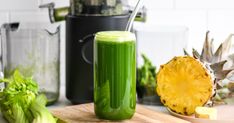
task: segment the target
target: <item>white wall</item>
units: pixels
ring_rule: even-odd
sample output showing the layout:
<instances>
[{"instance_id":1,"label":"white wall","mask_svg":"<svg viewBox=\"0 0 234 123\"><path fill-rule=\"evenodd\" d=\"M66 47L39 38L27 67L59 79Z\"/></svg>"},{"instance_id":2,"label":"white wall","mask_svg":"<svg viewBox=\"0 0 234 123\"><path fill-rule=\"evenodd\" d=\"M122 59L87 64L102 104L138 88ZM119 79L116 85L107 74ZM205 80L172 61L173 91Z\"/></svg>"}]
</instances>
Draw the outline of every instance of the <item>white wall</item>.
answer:
<instances>
[{"instance_id":1,"label":"white wall","mask_svg":"<svg viewBox=\"0 0 234 123\"><path fill-rule=\"evenodd\" d=\"M148 19L147 24L160 25L178 25L187 26L189 29L189 47L194 47L200 49L203 42L206 30L210 30L215 40L216 44L225 39L229 33L234 33L234 0L144 0L144 3L148 9ZM47 12L42 10L38 9L38 5L54 1L56 4L56 6L64 6L69 5L69 0L0 0L0 25L4 22L23 21L33 21L48 20ZM129 0L129 3L133 3L138 0ZM33 14L38 13L35 15Z\"/></svg>"},{"instance_id":2,"label":"white wall","mask_svg":"<svg viewBox=\"0 0 234 123\"><path fill-rule=\"evenodd\" d=\"M189 48L194 47L200 50L204 40L206 30L211 30L211 35L214 39L216 46L227 37L230 33L234 33L234 0L145 0L145 4L148 9L148 22L146 22L150 24L161 25L178 25L187 26L189 29Z\"/></svg>"},{"instance_id":3,"label":"white wall","mask_svg":"<svg viewBox=\"0 0 234 123\"><path fill-rule=\"evenodd\" d=\"M189 44L188 48L193 47L200 50L204 40L206 30L211 30L211 34L214 38L216 44L217 44L224 40L230 33L234 33L234 0L144 0L144 4L148 9L148 16L147 25L166 25L181 26L188 27L189 31L189 35L188 40L189 40ZM38 5L50 2L55 1L57 6L64 6L69 5L69 0L0 0L0 25L4 22L25 21L48 21L47 11L38 9ZM62 46L64 46L64 31L62 32ZM131 0L130 3L135 3L133 2L137 0ZM64 53L62 56L62 60L64 60ZM63 30L64 30L64 23L60 23L63 25ZM62 53L64 50L62 47ZM64 65L61 66L63 69ZM156 43L152 45L157 45ZM64 63L64 61L61 62Z\"/></svg>"}]
</instances>

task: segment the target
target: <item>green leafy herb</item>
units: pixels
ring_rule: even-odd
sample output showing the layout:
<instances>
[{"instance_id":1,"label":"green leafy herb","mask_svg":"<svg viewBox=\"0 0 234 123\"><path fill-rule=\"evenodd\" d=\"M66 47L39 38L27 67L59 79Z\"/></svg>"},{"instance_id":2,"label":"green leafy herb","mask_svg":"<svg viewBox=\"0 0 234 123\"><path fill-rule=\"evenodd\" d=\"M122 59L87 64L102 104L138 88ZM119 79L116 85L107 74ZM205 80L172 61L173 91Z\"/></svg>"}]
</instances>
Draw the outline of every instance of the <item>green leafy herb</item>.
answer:
<instances>
[{"instance_id":1,"label":"green leafy herb","mask_svg":"<svg viewBox=\"0 0 234 123\"><path fill-rule=\"evenodd\" d=\"M143 67L142 65L141 67L137 69L137 80L140 86L144 86L150 94L155 94L156 82L156 68L147 57L143 54L142 53L142 57L144 61Z\"/></svg>"},{"instance_id":2,"label":"green leafy herb","mask_svg":"<svg viewBox=\"0 0 234 123\"><path fill-rule=\"evenodd\" d=\"M10 123L56 123L56 119L54 118L53 117L45 107L47 99L41 95L38 96L38 86L36 82L30 77L27 78L21 75L18 70L16 70L11 78L7 79L0 79L0 82L5 82L6 84L6 89L5 87L1 93L0 91L0 108L3 115L6 120ZM43 121L44 122L39 122L39 121Z\"/></svg>"}]
</instances>

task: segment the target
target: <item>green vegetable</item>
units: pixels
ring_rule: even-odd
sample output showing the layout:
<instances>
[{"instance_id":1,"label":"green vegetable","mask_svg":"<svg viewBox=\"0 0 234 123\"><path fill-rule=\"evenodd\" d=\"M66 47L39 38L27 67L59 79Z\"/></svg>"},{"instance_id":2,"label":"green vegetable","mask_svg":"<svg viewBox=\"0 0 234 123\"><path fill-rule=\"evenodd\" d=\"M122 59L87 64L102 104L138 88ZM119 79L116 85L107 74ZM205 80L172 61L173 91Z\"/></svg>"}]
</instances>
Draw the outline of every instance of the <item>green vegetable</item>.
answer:
<instances>
[{"instance_id":1,"label":"green vegetable","mask_svg":"<svg viewBox=\"0 0 234 123\"><path fill-rule=\"evenodd\" d=\"M3 115L6 120L10 123L56 123L56 119L52 116L46 108L45 106L46 102L47 101L45 96L39 95L38 97L38 86L37 84L31 77L29 78L24 77L16 70L13 75L10 79L0 79L0 82L5 82L6 84L6 89L5 87L1 93L0 91L0 108ZM39 122L42 121L44 122Z\"/></svg>"},{"instance_id":2,"label":"green vegetable","mask_svg":"<svg viewBox=\"0 0 234 123\"><path fill-rule=\"evenodd\" d=\"M151 61L143 54L142 53L142 57L144 61L144 63L142 67L138 68L138 74L137 78L140 83L141 86L143 86L147 85L154 86L156 85L156 67L152 65Z\"/></svg>"},{"instance_id":3,"label":"green vegetable","mask_svg":"<svg viewBox=\"0 0 234 123\"><path fill-rule=\"evenodd\" d=\"M137 69L137 81L140 87L144 87L146 90L145 94L148 95L153 95L155 94L156 82L156 68L147 57L143 54L142 53L142 57L144 61L143 67L142 65L141 67Z\"/></svg>"},{"instance_id":4,"label":"green vegetable","mask_svg":"<svg viewBox=\"0 0 234 123\"><path fill-rule=\"evenodd\" d=\"M45 106L47 102L46 96L44 95L41 95L37 96L35 100L32 103L30 107L30 111L31 111L34 117L33 122L34 123L56 123L56 121L49 111L47 109Z\"/></svg>"}]
</instances>

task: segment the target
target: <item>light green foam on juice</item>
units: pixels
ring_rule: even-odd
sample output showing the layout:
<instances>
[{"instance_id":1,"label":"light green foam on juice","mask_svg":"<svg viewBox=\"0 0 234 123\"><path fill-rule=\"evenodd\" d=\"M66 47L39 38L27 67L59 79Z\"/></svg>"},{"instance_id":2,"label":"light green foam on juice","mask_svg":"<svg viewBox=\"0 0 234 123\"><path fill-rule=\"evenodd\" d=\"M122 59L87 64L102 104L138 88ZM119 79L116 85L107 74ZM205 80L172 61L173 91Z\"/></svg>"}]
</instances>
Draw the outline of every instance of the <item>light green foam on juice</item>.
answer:
<instances>
[{"instance_id":1,"label":"light green foam on juice","mask_svg":"<svg viewBox=\"0 0 234 123\"><path fill-rule=\"evenodd\" d=\"M95 40L99 41L114 42L126 42L135 41L136 39L134 33L132 33L128 31L100 31L102 32L98 32L95 36Z\"/></svg>"}]
</instances>

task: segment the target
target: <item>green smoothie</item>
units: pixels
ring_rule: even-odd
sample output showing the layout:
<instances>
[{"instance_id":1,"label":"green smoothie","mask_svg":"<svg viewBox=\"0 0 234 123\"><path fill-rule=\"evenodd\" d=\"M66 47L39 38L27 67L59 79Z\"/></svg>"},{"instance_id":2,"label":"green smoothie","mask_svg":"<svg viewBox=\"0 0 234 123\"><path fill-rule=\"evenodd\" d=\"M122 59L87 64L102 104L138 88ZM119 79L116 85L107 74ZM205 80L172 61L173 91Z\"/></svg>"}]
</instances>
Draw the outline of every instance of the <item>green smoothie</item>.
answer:
<instances>
[{"instance_id":1,"label":"green smoothie","mask_svg":"<svg viewBox=\"0 0 234 123\"><path fill-rule=\"evenodd\" d=\"M132 33L124 31L103 31L105 32L100 32L96 34L94 44L94 99L95 113L99 118L113 120L121 120L128 119L132 117L135 111L136 99L136 42L135 35Z\"/></svg>"}]
</instances>

